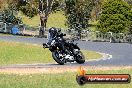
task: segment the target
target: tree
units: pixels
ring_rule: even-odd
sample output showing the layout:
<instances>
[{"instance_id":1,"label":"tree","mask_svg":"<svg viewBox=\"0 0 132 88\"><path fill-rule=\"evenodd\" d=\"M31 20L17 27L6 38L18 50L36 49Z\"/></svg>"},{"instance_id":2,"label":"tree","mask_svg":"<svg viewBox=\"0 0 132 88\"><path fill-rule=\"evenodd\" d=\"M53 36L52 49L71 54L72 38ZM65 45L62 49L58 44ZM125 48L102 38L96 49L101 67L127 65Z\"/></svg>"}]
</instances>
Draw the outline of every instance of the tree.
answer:
<instances>
[{"instance_id":1,"label":"tree","mask_svg":"<svg viewBox=\"0 0 132 88\"><path fill-rule=\"evenodd\" d=\"M3 11L1 15L2 15L2 21L5 23L11 23L15 25L16 24L22 24L22 20L18 17L15 16L14 11L13 11L10 9L7 9L3 10Z\"/></svg>"},{"instance_id":2,"label":"tree","mask_svg":"<svg viewBox=\"0 0 132 88\"><path fill-rule=\"evenodd\" d=\"M94 0L65 0L66 5L66 9L65 14L67 18L67 22L66 23L70 29L71 28L78 30L81 29L84 29L88 27L88 21L90 17L92 9L93 9L94 4Z\"/></svg>"},{"instance_id":3,"label":"tree","mask_svg":"<svg viewBox=\"0 0 132 88\"><path fill-rule=\"evenodd\" d=\"M99 31L104 32L108 32L121 33L125 33L129 32L130 25L132 25L132 11L130 5L126 2L122 0L106 0L108 1L104 1L102 8L101 16L99 18L99 26L98 24Z\"/></svg>"},{"instance_id":4,"label":"tree","mask_svg":"<svg viewBox=\"0 0 132 88\"><path fill-rule=\"evenodd\" d=\"M5 10L3 9L7 8L7 0L0 0L0 10Z\"/></svg>"},{"instance_id":5,"label":"tree","mask_svg":"<svg viewBox=\"0 0 132 88\"><path fill-rule=\"evenodd\" d=\"M92 20L98 20L100 12L101 12L101 8L103 0L95 0L94 4L95 2L95 5L91 13L91 16Z\"/></svg>"},{"instance_id":6,"label":"tree","mask_svg":"<svg viewBox=\"0 0 132 88\"><path fill-rule=\"evenodd\" d=\"M56 11L58 8L61 2L61 0L9 0L9 6L15 8L16 8L17 11L19 11L23 12L23 14L31 18L38 14L39 12L40 18L40 27L41 25L40 30L40 36L43 36L44 34L44 30L46 29L46 25L48 17L50 13Z\"/></svg>"},{"instance_id":7,"label":"tree","mask_svg":"<svg viewBox=\"0 0 132 88\"><path fill-rule=\"evenodd\" d=\"M0 3L0 9L1 13L0 11L1 19L2 21L6 23L18 24L23 22L22 21L19 17L15 17L15 16L17 12L14 10L16 10L13 5L11 6L8 5L8 3L12 0L1 0Z\"/></svg>"},{"instance_id":8,"label":"tree","mask_svg":"<svg viewBox=\"0 0 132 88\"><path fill-rule=\"evenodd\" d=\"M129 4L131 4L132 6L132 0L123 0L125 1Z\"/></svg>"}]
</instances>

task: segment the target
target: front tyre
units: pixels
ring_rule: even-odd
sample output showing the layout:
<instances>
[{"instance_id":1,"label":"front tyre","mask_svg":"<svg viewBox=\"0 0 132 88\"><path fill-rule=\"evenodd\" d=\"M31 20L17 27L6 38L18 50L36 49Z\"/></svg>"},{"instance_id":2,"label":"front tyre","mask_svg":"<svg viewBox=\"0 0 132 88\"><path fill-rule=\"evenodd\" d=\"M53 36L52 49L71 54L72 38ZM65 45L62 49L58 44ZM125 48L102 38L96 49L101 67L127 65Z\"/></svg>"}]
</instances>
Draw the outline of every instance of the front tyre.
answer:
<instances>
[{"instance_id":1,"label":"front tyre","mask_svg":"<svg viewBox=\"0 0 132 88\"><path fill-rule=\"evenodd\" d=\"M76 58L76 62L80 64L83 64L85 62L85 58L82 52L80 50Z\"/></svg>"},{"instance_id":2,"label":"front tyre","mask_svg":"<svg viewBox=\"0 0 132 88\"><path fill-rule=\"evenodd\" d=\"M53 58L58 64L63 65L65 64L65 60L62 56L61 58L59 54L62 54L58 51L54 51L53 53L52 51L52 56Z\"/></svg>"}]
</instances>

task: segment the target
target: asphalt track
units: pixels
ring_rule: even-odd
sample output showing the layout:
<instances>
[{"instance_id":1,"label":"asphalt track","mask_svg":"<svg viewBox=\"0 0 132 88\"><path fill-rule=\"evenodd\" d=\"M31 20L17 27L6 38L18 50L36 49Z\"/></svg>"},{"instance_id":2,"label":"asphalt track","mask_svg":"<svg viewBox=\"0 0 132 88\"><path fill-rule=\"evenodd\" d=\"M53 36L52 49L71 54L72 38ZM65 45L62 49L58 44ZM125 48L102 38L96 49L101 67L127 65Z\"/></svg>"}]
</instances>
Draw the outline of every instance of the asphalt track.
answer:
<instances>
[{"instance_id":1,"label":"asphalt track","mask_svg":"<svg viewBox=\"0 0 132 88\"><path fill-rule=\"evenodd\" d=\"M132 46L131 44L123 43L114 43L102 42L98 42L82 41L74 41L77 42L79 46L81 49L90 50L98 52L105 53L112 55L112 58L110 59L107 58L96 61L88 61L84 64L81 66L132 66ZM41 44L47 41L47 39L43 38L37 38L33 37L35 38L26 37L12 36L8 36L0 35L0 41L9 41L18 42L27 43L36 44L43 45ZM57 63L53 64L52 63L50 64L37 64L39 67L43 67L46 66L44 67L56 66L56 67L61 65L55 64ZM69 64L64 65L67 66L80 66L80 65L75 63L71 64L67 63ZM37 65L35 64L36 65L23 65L26 67L33 67ZM21 65L16 66L19 67L21 67Z\"/></svg>"}]
</instances>

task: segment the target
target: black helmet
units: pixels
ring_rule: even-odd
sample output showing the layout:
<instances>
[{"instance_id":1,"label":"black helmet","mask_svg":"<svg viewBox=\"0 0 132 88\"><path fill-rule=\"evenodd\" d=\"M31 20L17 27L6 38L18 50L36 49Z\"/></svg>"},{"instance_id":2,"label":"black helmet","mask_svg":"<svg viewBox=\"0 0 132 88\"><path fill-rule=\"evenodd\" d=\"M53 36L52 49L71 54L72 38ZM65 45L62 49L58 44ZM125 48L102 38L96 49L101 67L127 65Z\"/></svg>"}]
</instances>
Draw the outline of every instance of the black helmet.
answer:
<instances>
[{"instance_id":1,"label":"black helmet","mask_svg":"<svg viewBox=\"0 0 132 88\"><path fill-rule=\"evenodd\" d=\"M49 33L53 32L57 32L56 28L54 27L53 27L49 29Z\"/></svg>"},{"instance_id":2,"label":"black helmet","mask_svg":"<svg viewBox=\"0 0 132 88\"><path fill-rule=\"evenodd\" d=\"M52 37L52 38L56 36L57 32L57 29L53 27L49 29L50 36Z\"/></svg>"}]
</instances>

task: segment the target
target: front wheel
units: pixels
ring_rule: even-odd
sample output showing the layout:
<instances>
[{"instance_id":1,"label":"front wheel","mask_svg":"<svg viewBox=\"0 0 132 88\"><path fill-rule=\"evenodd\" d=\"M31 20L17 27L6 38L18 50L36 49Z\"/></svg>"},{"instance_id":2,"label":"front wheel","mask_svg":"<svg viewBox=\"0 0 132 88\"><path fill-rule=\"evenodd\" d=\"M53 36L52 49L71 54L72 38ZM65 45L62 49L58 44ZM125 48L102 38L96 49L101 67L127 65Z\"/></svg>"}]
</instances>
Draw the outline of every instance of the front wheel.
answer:
<instances>
[{"instance_id":1,"label":"front wheel","mask_svg":"<svg viewBox=\"0 0 132 88\"><path fill-rule=\"evenodd\" d=\"M80 50L76 58L76 62L80 64L83 64L85 62L85 58L82 52Z\"/></svg>"},{"instance_id":2,"label":"front wheel","mask_svg":"<svg viewBox=\"0 0 132 88\"><path fill-rule=\"evenodd\" d=\"M63 65L65 64L65 59L64 58L60 56L61 52L56 50L57 51L52 52L52 56L53 58L58 64Z\"/></svg>"}]
</instances>

